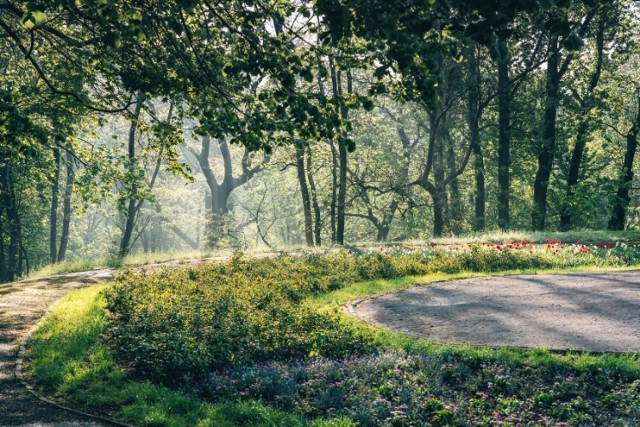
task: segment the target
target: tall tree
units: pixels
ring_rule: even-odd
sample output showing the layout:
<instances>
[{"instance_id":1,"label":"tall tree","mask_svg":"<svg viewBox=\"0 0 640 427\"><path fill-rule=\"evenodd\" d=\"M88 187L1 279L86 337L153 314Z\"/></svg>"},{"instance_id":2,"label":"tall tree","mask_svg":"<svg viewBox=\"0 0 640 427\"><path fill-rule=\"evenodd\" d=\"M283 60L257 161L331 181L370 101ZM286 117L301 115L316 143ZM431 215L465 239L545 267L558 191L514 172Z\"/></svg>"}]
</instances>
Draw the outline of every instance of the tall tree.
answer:
<instances>
[{"instance_id":1,"label":"tall tree","mask_svg":"<svg viewBox=\"0 0 640 427\"><path fill-rule=\"evenodd\" d=\"M638 136L640 133L640 85L636 85L634 102L635 106L635 110L630 117L631 125L626 134L626 147L624 159L620 174L621 176L608 226L609 230L624 230L627 210L630 200L630 187L634 176L633 167L638 144Z\"/></svg>"},{"instance_id":2,"label":"tall tree","mask_svg":"<svg viewBox=\"0 0 640 427\"><path fill-rule=\"evenodd\" d=\"M538 167L535 178L533 199L534 205L532 215L532 229L536 231L544 230L546 226L547 204L547 195L556 149L557 127L557 115L561 92L561 82L575 56L575 51L580 47L581 39L586 33L597 11L597 8L589 8L583 16L581 23L576 30L563 40L556 34L550 33L548 43L548 58L546 70L546 77L544 115L542 138L538 159ZM562 52L561 41L565 46L567 53L564 58L560 58Z\"/></svg>"}]
</instances>

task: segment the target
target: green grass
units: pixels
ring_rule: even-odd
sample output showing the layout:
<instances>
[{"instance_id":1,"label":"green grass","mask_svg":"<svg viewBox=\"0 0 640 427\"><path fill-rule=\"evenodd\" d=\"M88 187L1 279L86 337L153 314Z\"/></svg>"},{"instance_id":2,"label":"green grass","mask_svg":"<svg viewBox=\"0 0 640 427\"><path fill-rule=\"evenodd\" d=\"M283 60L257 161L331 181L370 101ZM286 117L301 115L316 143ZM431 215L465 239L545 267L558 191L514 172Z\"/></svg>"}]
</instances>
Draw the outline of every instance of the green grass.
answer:
<instances>
[{"instance_id":1,"label":"green grass","mask_svg":"<svg viewBox=\"0 0 640 427\"><path fill-rule=\"evenodd\" d=\"M30 363L28 367L42 390L48 394L53 394L91 411L98 411L143 426L238 426L242 425L263 426L351 426L352 422L345 419L311 419L299 414L279 410L255 400L237 400L209 403L187 394L147 382L133 381L124 369L117 364L113 354L101 338L109 326L109 319L105 318L103 292L112 285L100 285L71 293L56 305L44 324L34 335L30 348ZM370 280L349 284L331 292L315 294L304 301L314 309L338 312L347 328L370 337L377 347L419 354L429 354L444 360L461 360L468 364L496 364L509 367L548 367L551 373L571 369L586 373L600 370L629 378L640 378L640 359L636 356L595 355L586 353L554 353L541 349L488 348L463 345L441 345L364 324L342 312L339 307L349 301L395 291L426 283L486 275L475 272L461 272L454 274L437 273L421 276ZM497 274L538 273L555 273L570 271L620 270L616 268L580 267L569 270L521 271L506 271Z\"/></svg>"},{"instance_id":2,"label":"green grass","mask_svg":"<svg viewBox=\"0 0 640 427\"><path fill-rule=\"evenodd\" d=\"M41 392L52 393L85 409L144 426L190 427L251 425L256 426L290 426L345 427L353 425L347 420L310 420L300 415L287 413L270 408L258 402L230 402L218 404L205 403L191 396L147 382L137 382L129 380L124 370L117 365L110 350L100 342L100 336L106 329L108 322L103 309L104 302L102 291L110 285L103 284L72 292L58 302L47 316L43 325L32 337L27 369L36 380Z\"/></svg>"},{"instance_id":3,"label":"green grass","mask_svg":"<svg viewBox=\"0 0 640 427\"><path fill-rule=\"evenodd\" d=\"M460 244L490 242L494 243L526 240L536 243L545 243L547 239L558 240L564 243L573 243L578 242L588 243L635 242L640 242L640 231L631 230L627 231L585 230L575 230L566 232L539 232L517 231L494 231L478 233L462 236L454 236L428 240L432 243L445 245L454 244Z\"/></svg>"},{"instance_id":4,"label":"green grass","mask_svg":"<svg viewBox=\"0 0 640 427\"><path fill-rule=\"evenodd\" d=\"M537 232L515 231L492 231L459 236L446 237L421 241L416 240L399 242L386 242L382 244L378 242L360 243L353 248L373 248L382 246L405 247L422 247L432 243L438 245L455 245L488 242L494 243L527 240L536 243L543 243L548 239L559 240L565 243L574 243L578 241L586 243L640 242L640 231L575 230L567 232ZM52 275L106 268L119 268L125 266L140 266L171 261L176 262L184 262L206 258L232 255L233 249L213 251L191 251L131 254L123 259L115 257L96 259L79 259L48 265L33 271L25 278L39 278ZM298 246L277 248L279 252L311 252L315 250L305 247ZM253 249L244 252L250 254L269 252L265 249ZM338 248L327 247L320 250L315 249L316 253Z\"/></svg>"},{"instance_id":5,"label":"green grass","mask_svg":"<svg viewBox=\"0 0 640 427\"><path fill-rule=\"evenodd\" d=\"M53 275L100 269L142 266L152 264L170 262L185 263L185 262L215 257L230 256L234 252L230 250L220 250L218 251L194 251L172 252L142 253L129 255L124 258L119 258L115 257L85 260L85 259L66 261L54 264L47 265L30 273L26 278L40 278ZM258 253L261 251L254 251L250 253Z\"/></svg>"},{"instance_id":6,"label":"green grass","mask_svg":"<svg viewBox=\"0 0 640 427\"><path fill-rule=\"evenodd\" d=\"M582 266L569 268L512 270L488 273L467 271L453 274L443 273L436 273L419 276L411 276L388 279L375 279L353 283L336 290L326 293L318 293L307 299L307 303L324 310L343 305L348 302L364 298L374 297L430 283L477 277L516 275L549 274L557 274L573 272L590 272L621 271L638 269L640 265L621 267L593 266Z\"/></svg>"}]
</instances>

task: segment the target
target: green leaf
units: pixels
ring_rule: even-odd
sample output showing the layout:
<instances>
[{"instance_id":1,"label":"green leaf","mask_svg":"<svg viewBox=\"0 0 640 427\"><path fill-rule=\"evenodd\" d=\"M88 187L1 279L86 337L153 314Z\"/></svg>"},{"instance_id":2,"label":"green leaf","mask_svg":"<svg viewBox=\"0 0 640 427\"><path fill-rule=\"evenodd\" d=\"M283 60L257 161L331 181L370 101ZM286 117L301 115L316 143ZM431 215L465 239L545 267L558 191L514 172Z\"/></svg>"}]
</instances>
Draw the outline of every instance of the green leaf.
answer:
<instances>
[{"instance_id":1,"label":"green leaf","mask_svg":"<svg viewBox=\"0 0 640 427\"><path fill-rule=\"evenodd\" d=\"M41 25L46 22L46 14L41 11L35 10L33 11L29 11L24 14L21 20L22 25L27 29L31 29Z\"/></svg>"}]
</instances>

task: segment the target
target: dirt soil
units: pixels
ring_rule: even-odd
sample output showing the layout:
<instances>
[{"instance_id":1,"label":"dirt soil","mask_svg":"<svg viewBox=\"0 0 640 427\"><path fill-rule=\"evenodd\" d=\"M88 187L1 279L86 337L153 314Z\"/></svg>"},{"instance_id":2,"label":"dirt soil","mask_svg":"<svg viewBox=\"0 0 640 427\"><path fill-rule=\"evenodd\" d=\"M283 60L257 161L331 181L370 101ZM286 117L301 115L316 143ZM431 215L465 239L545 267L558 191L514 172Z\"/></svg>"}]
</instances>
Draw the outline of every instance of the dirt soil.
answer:
<instances>
[{"instance_id":1,"label":"dirt soil","mask_svg":"<svg viewBox=\"0 0 640 427\"><path fill-rule=\"evenodd\" d=\"M72 290L101 282L111 277L111 272L104 270L82 273L77 273L55 276L44 279L25 280L0 286L0 426L47 427L99 427L104 425L56 408L34 398L16 378L15 372L17 355L21 339L40 319L53 302Z\"/></svg>"},{"instance_id":2,"label":"dirt soil","mask_svg":"<svg viewBox=\"0 0 640 427\"><path fill-rule=\"evenodd\" d=\"M513 276L477 278L430 284L375 298L358 301L347 307L349 312L364 321L417 337L426 338L441 343L466 343L476 345L528 347L544 347L555 350L587 350L597 352L619 352L640 353L640 271Z\"/></svg>"}]
</instances>

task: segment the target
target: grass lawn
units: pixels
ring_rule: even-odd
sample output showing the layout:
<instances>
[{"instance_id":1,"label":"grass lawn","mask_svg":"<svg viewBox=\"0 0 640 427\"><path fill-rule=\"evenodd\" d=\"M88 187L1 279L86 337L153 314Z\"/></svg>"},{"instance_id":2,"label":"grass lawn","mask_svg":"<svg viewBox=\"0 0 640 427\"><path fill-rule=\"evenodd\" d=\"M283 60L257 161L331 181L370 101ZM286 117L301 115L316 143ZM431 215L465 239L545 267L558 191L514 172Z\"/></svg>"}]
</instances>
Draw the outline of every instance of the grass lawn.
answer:
<instances>
[{"instance_id":1,"label":"grass lawn","mask_svg":"<svg viewBox=\"0 0 640 427\"><path fill-rule=\"evenodd\" d=\"M526 350L439 345L364 325L342 313L340 305L351 300L402 289L418 284L487 274L482 267L498 274L565 271L566 259L538 254L517 256L495 252L465 256L438 254L426 259L420 254L353 257L345 254L256 261L237 259L223 265L124 276L119 282L76 291L60 301L32 340L29 369L42 390L90 410L100 411L140 425L184 426L411 425L457 426L462 425L633 425L640 422L640 361L637 356L592 355L583 353L554 354L541 349ZM638 265L636 258L621 262L578 262L579 253L571 270L630 268ZM515 271L504 268L507 264L520 263ZM241 334L250 338L236 346ZM103 307L108 306L113 314L108 318Z\"/></svg>"}]
</instances>

